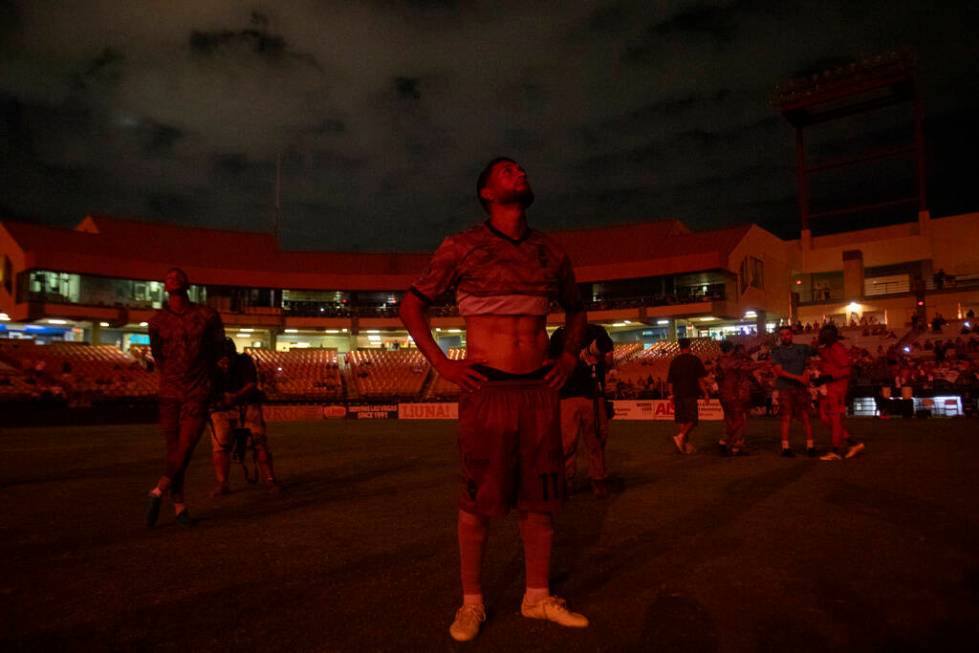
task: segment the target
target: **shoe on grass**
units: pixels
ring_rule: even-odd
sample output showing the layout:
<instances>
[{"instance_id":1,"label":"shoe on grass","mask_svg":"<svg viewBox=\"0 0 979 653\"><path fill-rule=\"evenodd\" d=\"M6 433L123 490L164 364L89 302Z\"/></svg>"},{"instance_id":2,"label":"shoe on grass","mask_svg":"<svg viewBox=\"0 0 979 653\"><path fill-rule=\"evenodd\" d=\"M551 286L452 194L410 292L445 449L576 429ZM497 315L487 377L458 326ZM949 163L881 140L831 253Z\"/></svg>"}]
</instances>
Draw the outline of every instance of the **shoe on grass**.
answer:
<instances>
[{"instance_id":1,"label":"shoe on grass","mask_svg":"<svg viewBox=\"0 0 979 653\"><path fill-rule=\"evenodd\" d=\"M147 528L152 528L157 524L162 501L162 496L158 495L150 494L147 499L146 511L145 515Z\"/></svg>"},{"instance_id":2,"label":"shoe on grass","mask_svg":"<svg viewBox=\"0 0 979 653\"><path fill-rule=\"evenodd\" d=\"M847 459L851 459L859 455L864 451L865 447L864 443L857 443L856 445L850 446L846 452L845 457Z\"/></svg>"},{"instance_id":3,"label":"shoe on grass","mask_svg":"<svg viewBox=\"0 0 979 653\"><path fill-rule=\"evenodd\" d=\"M806 453L807 457L813 458L817 457L817 452L815 448L813 447L809 447L806 449Z\"/></svg>"},{"instance_id":4,"label":"shoe on grass","mask_svg":"<svg viewBox=\"0 0 979 653\"><path fill-rule=\"evenodd\" d=\"M593 479L591 482L592 490L594 497L598 499L606 499L609 495L609 491L605 480L597 480Z\"/></svg>"},{"instance_id":5,"label":"shoe on grass","mask_svg":"<svg viewBox=\"0 0 979 653\"><path fill-rule=\"evenodd\" d=\"M176 522L182 526L186 527L190 527L194 526L194 521L189 514L189 511L185 509L176 515Z\"/></svg>"},{"instance_id":6,"label":"shoe on grass","mask_svg":"<svg viewBox=\"0 0 979 653\"><path fill-rule=\"evenodd\" d=\"M464 605L457 610L454 620L450 627L449 631L451 636L454 640L462 642L469 641L475 638L479 631L482 623L486 620L486 614L483 604L471 604L469 605Z\"/></svg>"},{"instance_id":7,"label":"shoe on grass","mask_svg":"<svg viewBox=\"0 0 979 653\"><path fill-rule=\"evenodd\" d=\"M684 440L683 436L678 435L671 438L678 452L682 454L686 453L685 447Z\"/></svg>"},{"instance_id":8,"label":"shoe on grass","mask_svg":"<svg viewBox=\"0 0 979 653\"><path fill-rule=\"evenodd\" d=\"M819 460L824 461L841 461L842 457L835 451L831 451L826 454L820 457Z\"/></svg>"},{"instance_id":9,"label":"shoe on grass","mask_svg":"<svg viewBox=\"0 0 979 653\"><path fill-rule=\"evenodd\" d=\"M525 617L535 619L541 619L553 622L566 627L583 628L589 625L588 619L583 615L567 610L565 600L552 595L536 603L530 604L524 601L521 606L521 614Z\"/></svg>"},{"instance_id":10,"label":"shoe on grass","mask_svg":"<svg viewBox=\"0 0 979 653\"><path fill-rule=\"evenodd\" d=\"M782 448L780 456L786 458L795 458L795 452L790 448Z\"/></svg>"}]
</instances>

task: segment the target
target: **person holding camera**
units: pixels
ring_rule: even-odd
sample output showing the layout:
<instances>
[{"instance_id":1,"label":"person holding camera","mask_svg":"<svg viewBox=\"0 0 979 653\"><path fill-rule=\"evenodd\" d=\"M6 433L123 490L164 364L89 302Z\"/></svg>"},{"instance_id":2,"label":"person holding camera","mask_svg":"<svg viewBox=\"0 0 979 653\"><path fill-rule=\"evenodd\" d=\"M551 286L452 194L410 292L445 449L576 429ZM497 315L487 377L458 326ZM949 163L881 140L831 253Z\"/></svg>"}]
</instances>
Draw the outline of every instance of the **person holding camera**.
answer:
<instances>
[{"instance_id":1,"label":"person holding camera","mask_svg":"<svg viewBox=\"0 0 979 653\"><path fill-rule=\"evenodd\" d=\"M604 328L595 324L588 324L582 342L583 346L579 353L577 364L560 392L561 430L567 483L570 490L577 470L578 442L583 443L592 490L595 498L604 498L608 496L606 463L604 451L608 436L608 424L612 414L612 406L605 396L605 376L613 364L613 342ZM565 347L565 327L560 327L551 336L549 348L552 360L558 358Z\"/></svg>"},{"instance_id":2,"label":"person holding camera","mask_svg":"<svg viewBox=\"0 0 979 653\"><path fill-rule=\"evenodd\" d=\"M244 465L248 447L253 450L253 458L264 485L271 492L277 492L279 488L273 469L272 456L267 444L266 431L262 407L263 396L258 386L258 375L254 361L246 354L239 354L232 339L225 338L223 356L218 361L219 372L210 414L212 453L212 460L217 483L210 496L215 497L228 494L230 490L229 479L230 468L233 457Z\"/></svg>"}]
</instances>

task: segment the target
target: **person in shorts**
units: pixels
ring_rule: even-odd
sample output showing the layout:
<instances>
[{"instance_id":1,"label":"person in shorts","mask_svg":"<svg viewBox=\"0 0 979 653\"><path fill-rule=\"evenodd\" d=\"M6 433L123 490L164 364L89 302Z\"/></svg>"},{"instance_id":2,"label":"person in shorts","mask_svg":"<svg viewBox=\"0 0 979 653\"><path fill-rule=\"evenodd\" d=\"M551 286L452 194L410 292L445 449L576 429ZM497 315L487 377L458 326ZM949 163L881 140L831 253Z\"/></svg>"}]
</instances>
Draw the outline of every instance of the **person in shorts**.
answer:
<instances>
[{"instance_id":1,"label":"person in shorts","mask_svg":"<svg viewBox=\"0 0 979 653\"><path fill-rule=\"evenodd\" d=\"M781 326L778 333L779 345L772 349L770 357L776 377L775 386L778 391L779 406L781 421L780 427L781 437L781 456L789 458L795 455L790 445L789 436L792 418L802 422L806 438L806 451L808 456L814 457L816 453L810 416L812 400L809 391L809 382L808 363L814 352L808 345L794 343L794 334L790 325Z\"/></svg>"},{"instance_id":2,"label":"person in shorts","mask_svg":"<svg viewBox=\"0 0 979 653\"><path fill-rule=\"evenodd\" d=\"M190 286L187 274L179 268L172 268L166 275L163 286L168 298L162 309L156 311L149 324L149 339L154 361L159 369L159 415L161 428L166 444L166 461L164 474L149 494L146 515L146 526L153 528L158 519L163 494L168 493L173 503L177 522L186 526L193 525L184 500L183 489L186 470L207 422L209 402L217 369L217 362L223 350L224 330L219 314L212 308L191 302L188 293Z\"/></svg>"},{"instance_id":3,"label":"person in shorts","mask_svg":"<svg viewBox=\"0 0 979 653\"><path fill-rule=\"evenodd\" d=\"M750 376L760 365L751 360L743 346L736 346L729 340L725 340L720 343L721 354L718 358L716 364L719 401L723 410L725 425L725 438L718 443L721 455L740 456L750 455L745 446L745 433L751 400L750 393Z\"/></svg>"},{"instance_id":4,"label":"person in shorts","mask_svg":"<svg viewBox=\"0 0 979 653\"><path fill-rule=\"evenodd\" d=\"M709 399L706 381L707 372L700 358L691 352L691 341L687 338L680 338L678 342L681 353L672 360L669 367L667 379L669 396L674 408L674 420L678 427L678 432L672 439L679 453L692 454L697 450L690 441L690 433L699 424L698 401L701 395Z\"/></svg>"},{"instance_id":5,"label":"person in shorts","mask_svg":"<svg viewBox=\"0 0 979 653\"><path fill-rule=\"evenodd\" d=\"M449 630L455 641L473 640L486 617L481 586L481 565L490 518L501 517L515 507L524 548L526 587L520 612L526 617L547 620L569 627L586 627L588 619L567 609L564 601L549 592L549 564L553 538L553 517L567 496L559 416L559 391L574 368L587 321L569 258L552 239L527 226L526 210L535 198L523 169L509 158L492 160L477 178L477 196L490 219L444 240L434 254L427 270L413 283L401 302L400 317L419 349L442 377L460 386L458 446L462 473L459 501L458 528L463 601ZM427 309L451 290L466 326L467 358L451 361L433 338ZM566 344L559 357L549 360L546 320L552 300L565 311Z\"/></svg>"}]
</instances>

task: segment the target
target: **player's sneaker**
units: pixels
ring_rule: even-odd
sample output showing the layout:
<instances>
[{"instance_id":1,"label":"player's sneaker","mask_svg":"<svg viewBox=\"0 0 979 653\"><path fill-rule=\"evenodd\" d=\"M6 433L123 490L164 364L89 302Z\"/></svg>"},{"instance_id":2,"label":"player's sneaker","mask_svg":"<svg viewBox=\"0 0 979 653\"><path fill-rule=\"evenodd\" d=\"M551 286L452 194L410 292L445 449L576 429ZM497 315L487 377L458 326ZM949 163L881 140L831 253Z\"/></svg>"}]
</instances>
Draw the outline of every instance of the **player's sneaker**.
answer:
<instances>
[{"instance_id":1,"label":"player's sneaker","mask_svg":"<svg viewBox=\"0 0 979 653\"><path fill-rule=\"evenodd\" d=\"M819 460L824 461L841 461L842 457L838 453L834 451L830 451L819 458Z\"/></svg>"},{"instance_id":2,"label":"player's sneaker","mask_svg":"<svg viewBox=\"0 0 979 653\"><path fill-rule=\"evenodd\" d=\"M175 517L176 522L182 526L187 527L193 527L195 524L194 520L191 517L188 510L185 509L178 513Z\"/></svg>"},{"instance_id":3,"label":"player's sneaker","mask_svg":"<svg viewBox=\"0 0 979 653\"><path fill-rule=\"evenodd\" d=\"M593 479L591 482L592 491L595 498L604 499L609 496L609 491L605 480L597 480Z\"/></svg>"},{"instance_id":4,"label":"player's sneaker","mask_svg":"<svg viewBox=\"0 0 979 653\"><path fill-rule=\"evenodd\" d=\"M751 451L741 448L732 449L730 455L734 457L745 457L751 455Z\"/></svg>"},{"instance_id":5,"label":"player's sneaker","mask_svg":"<svg viewBox=\"0 0 979 653\"><path fill-rule=\"evenodd\" d=\"M864 451L865 447L864 443L858 443L851 446L847 449L845 456L846 459L850 459L855 457L859 455Z\"/></svg>"},{"instance_id":6,"label":"player's sneaker","mask_svg":"<svg viewBox=\"0 0 979 653\"><path fill-rule=\"evenodd\" d=\"M214 498L230 494L230 487L226 484L217 484L212 490L210 494L210 498Z\"/></svg>"},{"instance_id":7,"label":"player's sneaker","mask_svg":"<svg viewBox=\"0 0 979 653\"><path fill-rule=\"evenodd\" d=\"M521 606L521 613L524 617L536 619L544 619L566 627L579 628L587 627L589 623L586 617L578 613L572 612L567 609L565 600L552 595L534 604L528 604L525 600Z\"/></svg>"},{"instance_id":8,"label":"player's sneaker","mask_svg":"<svg viewBox=\"0 0 979 653\"><path fill-rule=\"evenodd\" d=\"M718 442L717 447L718 445L718 453L723 457L731 456L732 452L727 442Z\"/></svg>"},{"instance_id":9,"label":"player's sneaker","mask_svg":"<svg viewBox=\"0 0 979 653\"><path fill-rule=\"evenodd\" d=\"M449 629L450 634L453 639L460 642L469 641L475 638L479 631L482 623L486 620L486 614L483 604L470 604L461 606L457 611L454 620Z\"/></svg>"},{"instance_id":10,"label":"player's sneaker","mask_svg":"<svg viewBox=\"0 0 979 653\"><path fill-rule=\"evenodd\" d=\"M693 444L689 442L684 442L684 449L683 453L688 455L696 452L697 450Z\"/></svg>"},{"instance_id":11,"label":"player's sneaker","mask_svg":"<svg viewBox=\"0 0 979 653\"><path fill-rule=\"evenodd\" d=\"M678 452L682 454L687 453L685 449L685 445L683 436L679 435L672 437L673 442Z\"/></svg>"},{"instance_id":12,"label":"player's sneaker","mask_svg":"<svg viewBox=\"0 0 979 653\"><path fill-rule=\"evenodd\" d=\"M781 453L781 457L788 458L795 458L795 452L791 448L787 448L782 448Z\"/></svg>"},{"instance_id":13,"label":"player's sneaker","mask_svg":"<svg viewBox=\"0 0 979 653\"><path fill-rule=\"evenodd\" d=\"M813 447L807 447L806 452L807 457L813 458L817 457L817 450Z\"/></svg>"}]
</instances>

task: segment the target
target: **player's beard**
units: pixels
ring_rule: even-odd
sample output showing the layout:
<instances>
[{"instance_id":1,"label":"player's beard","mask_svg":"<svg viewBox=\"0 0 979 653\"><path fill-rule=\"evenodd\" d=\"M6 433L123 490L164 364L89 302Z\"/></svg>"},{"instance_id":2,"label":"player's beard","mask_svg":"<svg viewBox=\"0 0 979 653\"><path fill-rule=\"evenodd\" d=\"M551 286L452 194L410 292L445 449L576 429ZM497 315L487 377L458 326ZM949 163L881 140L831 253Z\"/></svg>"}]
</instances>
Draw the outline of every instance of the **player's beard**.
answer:
<instances>
[{"instance_id":1,"label":"player's beard","mask_svg":"<svg viewBox=\"0 0 979 653\"><path fill-rule=\"evenodd\" d=\"M528 185L525 189L512 191L511 202L520 204L525 209L529 207L533 204L535 197L534 193L531 187Z\"/></svg>"}]
</instances>

